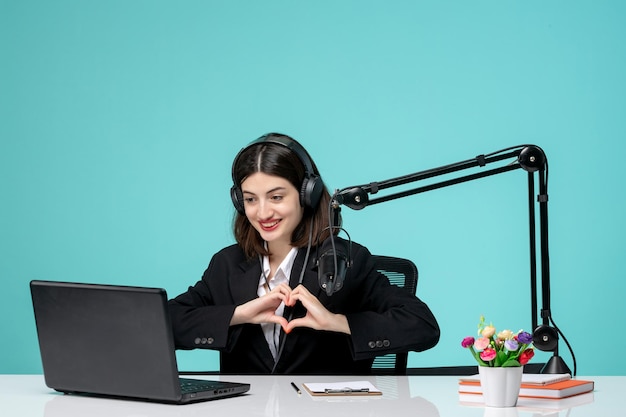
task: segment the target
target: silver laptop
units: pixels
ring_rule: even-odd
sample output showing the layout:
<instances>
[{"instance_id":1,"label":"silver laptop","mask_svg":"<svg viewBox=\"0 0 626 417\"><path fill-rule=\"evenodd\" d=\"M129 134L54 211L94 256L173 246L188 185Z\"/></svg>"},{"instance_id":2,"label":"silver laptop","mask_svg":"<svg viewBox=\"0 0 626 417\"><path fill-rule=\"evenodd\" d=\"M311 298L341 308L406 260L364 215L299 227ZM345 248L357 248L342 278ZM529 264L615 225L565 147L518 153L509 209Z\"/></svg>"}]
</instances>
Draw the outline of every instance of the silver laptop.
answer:
<instances>
[{"instance_id":1,"label":"silver laptop","mask_svg":"<svg viewBox=\"0 0 626 417\"><path fill-rule=\"evenodd\" d=\"M108 396L180 404L228 397L245 393L250 389L250 385L245 383L185 378L179 377L165 289L123 286L41 281L35 280L30 283L33 306L46 385L59 392Z\"/></svg>"}]
</instances>

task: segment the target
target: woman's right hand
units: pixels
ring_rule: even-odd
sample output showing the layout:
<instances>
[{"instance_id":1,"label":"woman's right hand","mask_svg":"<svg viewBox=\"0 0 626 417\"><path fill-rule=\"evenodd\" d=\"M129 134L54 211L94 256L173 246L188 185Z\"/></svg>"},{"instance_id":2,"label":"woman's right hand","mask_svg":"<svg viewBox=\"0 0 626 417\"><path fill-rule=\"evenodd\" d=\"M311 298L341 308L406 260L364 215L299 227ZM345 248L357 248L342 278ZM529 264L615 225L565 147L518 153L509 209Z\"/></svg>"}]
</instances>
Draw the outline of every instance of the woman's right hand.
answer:
<instances>
[{"instance_id":1,"label":"woman's right hand","mask_svg":"<svg viewBox=\"0 0 626 417\"><path fill-rule=\"evenodd\" d=\"M275 311L281 303L285 301L291 292L291 288L286 284L281 284L273 289L268 293L236 307L232 318L231 319L230 326L249 323L255 324L268 323L275 323L285 327L288 322L284 317L276 315Z\"/></svg>"}]
</instances>

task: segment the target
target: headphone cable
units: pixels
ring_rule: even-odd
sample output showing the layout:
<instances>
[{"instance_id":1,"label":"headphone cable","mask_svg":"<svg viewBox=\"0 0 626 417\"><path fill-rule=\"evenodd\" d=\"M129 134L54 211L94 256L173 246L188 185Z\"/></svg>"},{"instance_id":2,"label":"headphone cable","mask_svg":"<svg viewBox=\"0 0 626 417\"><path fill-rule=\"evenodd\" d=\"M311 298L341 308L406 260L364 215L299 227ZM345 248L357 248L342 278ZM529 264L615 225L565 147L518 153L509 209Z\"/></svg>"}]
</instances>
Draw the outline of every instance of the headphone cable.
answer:
<instances>
[{"instance_id":1,"label":"headphone cable","mask_svg":"<svg viewBox=\"0 0 626 417\"><path fill-rule=\"evenodd\" d=\"M302 283L310 254L311 249L312 245L312 237L314 225L314 217L312 217L311 228L310 226L307 248L303 265L299 276L298 285ZM279 347L271 373L274 374L277 366L282 355L284 348L287 334L285 333ZM289 314L287 320L291 321L293 317L293 308Z\"/></svg>"}]
</instances>

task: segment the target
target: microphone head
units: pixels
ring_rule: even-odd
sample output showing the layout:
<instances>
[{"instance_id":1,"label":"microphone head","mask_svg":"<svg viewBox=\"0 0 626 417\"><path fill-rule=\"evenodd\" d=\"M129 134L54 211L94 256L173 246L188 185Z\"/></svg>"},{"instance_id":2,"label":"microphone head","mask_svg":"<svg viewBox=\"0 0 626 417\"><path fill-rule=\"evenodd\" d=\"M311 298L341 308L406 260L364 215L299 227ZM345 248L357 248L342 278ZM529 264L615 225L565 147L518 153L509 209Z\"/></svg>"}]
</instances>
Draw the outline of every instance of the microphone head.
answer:
<instances>
[{"instance_id":1,"label":"microphone head","mask_svg":"<svg viewBox=\"0 0 626 417\"><path fill-rule=\"evenodd\" d=\"M337 251L336 255L332 250L324 252L319 258L317 262L318 270L318 281L321 288L325 291L328 296L331 296L334 292L338 291L342 288L347 268L347 259L346 255ZM335 271L335 256L337 260L336 265L337 269Z\"/></svg>"}]
</instances>

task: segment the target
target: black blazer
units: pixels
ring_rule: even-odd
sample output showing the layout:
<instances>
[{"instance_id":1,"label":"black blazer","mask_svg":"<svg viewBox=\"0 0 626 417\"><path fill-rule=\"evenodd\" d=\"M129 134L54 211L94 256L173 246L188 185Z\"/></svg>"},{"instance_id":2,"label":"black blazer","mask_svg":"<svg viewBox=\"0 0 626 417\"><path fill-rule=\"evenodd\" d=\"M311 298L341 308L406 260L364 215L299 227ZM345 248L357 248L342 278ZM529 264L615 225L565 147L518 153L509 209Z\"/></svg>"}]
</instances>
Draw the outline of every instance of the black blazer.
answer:
<instances>
[{"instance_id":1,"label":"black blazer","mask_svg":"<svg viewBox=\"0 0 626 417\"><path fill-rule=\"evenodd\" d=\"M426 350L438 343L440 332L436 320L427 305L404 289L389 284L388 280L375 270L373 260L368 249L352 241L350 246L353 265L347 272L343 288L329 297L319 286L315 262L315 247L312 251L302 283L329 311L346 315L352 335L301 328L294 329L289 335L281 334L281 342L284 346L275 373L310 374L368 374L374 357L389 353ZM169 301L176 347L180 349L206 348L220 350L220 372L233 374L254 373L270 373L274 367L274 362L260 325L247 324L229 327L235 307L257 297L257 290L261 272L260 261L247 259L238 245L232 245L215 254L201 280L186 292ZM298 253L292 269L290 284L293 288L297 285L303 265L306 249L301 249ZM298 303L294 308L294 317L302 317L306 310Z\"/></svg>"}]
</instances>

